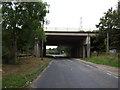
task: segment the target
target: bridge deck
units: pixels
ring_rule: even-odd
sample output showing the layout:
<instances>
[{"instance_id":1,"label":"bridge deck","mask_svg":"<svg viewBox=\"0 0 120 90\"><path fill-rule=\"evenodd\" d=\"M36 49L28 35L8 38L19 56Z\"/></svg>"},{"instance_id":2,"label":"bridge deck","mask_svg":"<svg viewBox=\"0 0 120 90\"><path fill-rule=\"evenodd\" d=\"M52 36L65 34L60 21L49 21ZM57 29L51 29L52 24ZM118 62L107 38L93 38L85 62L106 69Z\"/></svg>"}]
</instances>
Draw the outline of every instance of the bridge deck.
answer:
<instances>
[{"instance_id":1,"label":"bridge deck","mask_svg":"<svg viewBox=\"0 0 120 90\"><path fill-rule=\"evenodd\" d=\"M87 35L92 36L96 35L96 32L68 32L58 31L60 32L56 31L57 32L53 31L47 31L44 33L48 36L51 36L49 35L54 36L89 36Z\"/></svg>"}]
</instances>

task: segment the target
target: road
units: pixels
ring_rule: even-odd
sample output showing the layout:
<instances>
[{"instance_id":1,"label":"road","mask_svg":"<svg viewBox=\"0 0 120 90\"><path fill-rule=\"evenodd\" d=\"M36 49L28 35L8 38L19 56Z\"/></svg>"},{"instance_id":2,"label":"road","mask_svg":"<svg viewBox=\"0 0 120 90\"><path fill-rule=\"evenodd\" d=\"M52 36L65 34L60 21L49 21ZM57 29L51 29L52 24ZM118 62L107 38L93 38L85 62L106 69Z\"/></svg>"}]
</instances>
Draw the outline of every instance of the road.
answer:
<instances>
[{"instance_id":1,"label":"road","mask_svg":"<svg viewBox=\"0 0 120 90\"><path fill-rule=\"evenodd\" d=\"M31 87L36 88L118 88L118 78L115 77L104 72L97 69L93 67L91 67L85 64L75 60L65 59L55 59L57 60L53 60L49 67L31 84Z\"/></svg>"}]
</instances>

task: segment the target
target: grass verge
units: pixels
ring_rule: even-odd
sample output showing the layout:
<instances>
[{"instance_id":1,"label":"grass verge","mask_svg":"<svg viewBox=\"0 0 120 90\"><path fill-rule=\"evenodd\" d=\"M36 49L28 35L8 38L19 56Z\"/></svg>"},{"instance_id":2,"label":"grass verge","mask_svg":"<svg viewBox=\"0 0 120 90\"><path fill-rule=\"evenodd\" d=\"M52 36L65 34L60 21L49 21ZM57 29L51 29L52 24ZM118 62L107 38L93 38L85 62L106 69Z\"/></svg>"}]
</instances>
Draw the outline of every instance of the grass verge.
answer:
<instances>
[{"instance_id":1,"label":"grass verge","mask_svg":"<svg viewBox=\"0 0 120 90\"><path fill-rule=\"evenodd\" d=\"M107 59L108 60L104 59L102 59L95 57L97 58L92 57L94 58L83 58L83 60L91 62L98 64L101 64L115 67L120 67L120 61Z\"/></svg>"},{"instance_id":2,"label":"grass verge","mask_svg":"<svg viewBox=\"0 0 120 90\"><path fill-rule=\"evenodd\" d=\"M8 75L3 76L2 81L2 88L24 88L29 87L30 83L36 78L37 78L37 77L45 68L46 67L48 66L50 61L52 60L50 59L44 59L39 66L36 67L32 66L35 67L31 69L31 71L24 70L26 71L22 70L25 68L21 68L21 70L17 69L19 70L12 72L14 73L8 73ZM30 69L29 65L30 66L29 64L32 64L33 62L32 63L29 62L32 61L35 59L37 62L35 63L39 62L40 64L40 58L34 58L34 59L32 57L32 60L27 59L29 60L27 60L29 63L26 64L26 68L28 64L28 66ZM17 67L19 67L18 65Z\"/></svg>"}]
</instances>

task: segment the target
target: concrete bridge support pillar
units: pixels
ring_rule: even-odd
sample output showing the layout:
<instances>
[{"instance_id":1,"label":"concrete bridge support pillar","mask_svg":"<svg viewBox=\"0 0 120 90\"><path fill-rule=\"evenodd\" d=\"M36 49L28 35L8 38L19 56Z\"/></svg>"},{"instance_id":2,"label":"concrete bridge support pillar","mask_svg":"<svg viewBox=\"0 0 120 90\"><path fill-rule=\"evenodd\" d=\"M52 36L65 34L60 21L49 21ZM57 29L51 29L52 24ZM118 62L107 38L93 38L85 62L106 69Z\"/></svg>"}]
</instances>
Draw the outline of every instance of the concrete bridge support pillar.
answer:
<instances>
[{"instance_id":1,"label":"concrete bridge support pillar","mask_svg":"<svg viewBox=\"0 0 120 90\"><path fill-rule=\"evenodd\" d=\"M34 47L34 56L39 57L40 57L40 46L37 42Z\"/></svg>"},{"instance_id":2,"label":"concrete bridge support pillar","mask_svg":"<svg viewBox=\"0 0 120 90\"><path fill-rule=\"evenodd\" d=\"M85 50L86 52L85 47L85 45L83 45L83 57L84 59L86 55L85 54Z\"/></svg>"},{"instance_id":3,"label":"concrete bridge support pillar","mask_svg":"<svg viewBox=\"0 0 120 90\"><path fill-rule=\"evenodd\" d=\"M87 58L91 57L90 56L90 44L87 44Z\"/></svg>"},{"instance_id":4,"label":"concrete bridge support pillar","mask_svg":"<svg viewBox=\"0 0 120 90\"><path fill-rule=\"evenodd\" d=\"M37 42L36 43L34 47L34 56L38 57L42 57L42 52L44 57L45 55L46 57L46 46L43 42L43 46L41 41L41 43ZM42 49L42 48L43 48L44 49ZM43 53L42 51L43 50Z\"/></svg>"},{"instance_id":5,"label":"concrete bridge support pillar","mask_svg":"<svg viewBox=\"0 0 120 90\"><path fill-rule=\"evenodd\" d=\"M90 38L89 33L85 40L83 44L83 58L87 57L88 59L90 56L90 47L91 49L90 44Z\"/></svg>"},{"instance_id":6,"label":"concrete bridge support pillar","mask_svg":"<svg viewBox=\"0 0 120 90\"><path fill-rule=\"evenodd\" d=\"M88 33L87 40L87 58L91 57L90 56L90 48L91 50L90 43L91 41L89 40L91 40L89 35Z\"/></svg>"}]
</instances>

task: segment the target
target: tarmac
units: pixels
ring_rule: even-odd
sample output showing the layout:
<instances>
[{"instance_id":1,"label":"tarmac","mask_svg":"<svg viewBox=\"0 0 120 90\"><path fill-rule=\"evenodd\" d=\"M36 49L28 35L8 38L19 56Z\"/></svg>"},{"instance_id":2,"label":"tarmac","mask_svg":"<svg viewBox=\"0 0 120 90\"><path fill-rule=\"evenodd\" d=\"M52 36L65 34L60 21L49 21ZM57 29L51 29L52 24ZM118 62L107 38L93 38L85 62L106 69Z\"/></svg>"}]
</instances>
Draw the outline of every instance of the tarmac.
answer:
<instances>
[{"instance_id":1,"label":"tarmac","mask_svg":"<svg viewBox=\"0 0 120 90\"><path fill-rule=\"evenodd\" d=\"M83 63L93 67L97 69L101 70L109 74L113 75L117 77L120 77L120 68L116 67L106 66L108 65L97 64L83 60L74 58L73 60L76 60Z\"/></svg>"}]
</instances>

